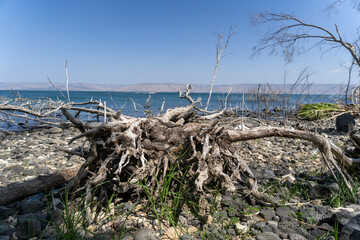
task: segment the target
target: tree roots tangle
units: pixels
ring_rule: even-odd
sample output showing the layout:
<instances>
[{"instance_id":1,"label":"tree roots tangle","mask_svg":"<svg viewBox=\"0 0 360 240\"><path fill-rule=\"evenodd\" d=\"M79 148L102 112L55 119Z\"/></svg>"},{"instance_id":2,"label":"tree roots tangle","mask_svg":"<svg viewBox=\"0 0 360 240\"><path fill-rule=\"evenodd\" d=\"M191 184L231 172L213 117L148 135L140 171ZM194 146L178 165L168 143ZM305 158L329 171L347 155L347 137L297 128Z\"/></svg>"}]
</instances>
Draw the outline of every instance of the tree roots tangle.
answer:
<instances>
[{"instance_id":1,"label":"tree roots tangle","mask_svg":"<svg viewBox=\"0 0 360 240\"><path fill-rule=\"evenodd\" d=\"M349 182L339 165L348 167L359 166L359 161L347 158L342 151L324 137L307 132L282 128L260 128L244 131L227 130L216 121L211 118L205 118L198 115L194 109L195 103L187 107L171 109L160 117L122 119L116 119L88 130L70 141L86 136L90 144L90 153L81 167L76 177L71 183L72 192L75 193L82 189L87 190L86 199L88 203L94 200L104 206L113 194L122 199L139 198L147 188L149 194L157 194L156 188L162 188L167 174L175 165L188 180L191 194L200 195L207 191L206 186L215 182L221 184L222 189L229 192L237 191L234 183L241 181L249 186L252 196L262 202L271 202L258 191L256 179L244 160L240 159L232 145L233 142L273 136L302 139L314 143L323 154L325 163L336 171L351 190Z\"/></svg>"}]
</instances>

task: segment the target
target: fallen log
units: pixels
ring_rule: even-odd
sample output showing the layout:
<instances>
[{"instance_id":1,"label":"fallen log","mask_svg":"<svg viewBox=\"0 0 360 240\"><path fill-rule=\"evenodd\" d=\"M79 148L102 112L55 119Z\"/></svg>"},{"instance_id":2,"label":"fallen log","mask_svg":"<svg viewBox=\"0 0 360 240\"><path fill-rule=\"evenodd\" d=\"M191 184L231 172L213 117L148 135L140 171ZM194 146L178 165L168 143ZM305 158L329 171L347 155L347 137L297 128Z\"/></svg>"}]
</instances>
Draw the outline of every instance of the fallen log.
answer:
<instances>
[{"instance_id":1,"label":"fallen log","mask_svg":"<svg viewBox=\"0 0 360 240\"><path fill-rule=\"evenodd\" d=\"M76 176L80 166L76 166L71 168L48 175L40 176L34 179L25 182L8 184L8 186L0 188L0 206L9 204L13 202L35 194L50 190L54 188L58 187L69 181Z\"/></svg>"}]
</instances>

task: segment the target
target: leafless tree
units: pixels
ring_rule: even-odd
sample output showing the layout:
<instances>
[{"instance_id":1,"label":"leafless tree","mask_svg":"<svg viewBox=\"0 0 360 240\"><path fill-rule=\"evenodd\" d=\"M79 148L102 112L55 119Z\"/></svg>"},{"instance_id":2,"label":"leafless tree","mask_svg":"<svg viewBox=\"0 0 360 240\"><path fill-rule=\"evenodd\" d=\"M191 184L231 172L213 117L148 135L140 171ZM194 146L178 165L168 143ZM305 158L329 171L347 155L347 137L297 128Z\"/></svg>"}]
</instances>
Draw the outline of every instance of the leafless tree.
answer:
<instances>
[{"instance_id":1,"label":"leafless tree","mask_svg":"<svg viewBox=\"0 0 360 240\"><path fill-rule=\"evenodd\" d=\"M232 25L231 25L227 34L226 36L225 33L226 32L219 33L215 33L216 37L217 35L216 54L216 62L214 71L210 88L209 95L206 106L204 110L207 111L210 101L212 93L213 87L217 72L218 67L221 59L225 56L224 53L224 52L229 45L230 39L235 33L236 31L235 32Z\"/></svg>"},{"instance_id":2,"label":"leafless tree","mask_svg":"<svg viewBox=\"0 0 360 240\"><path fill-rule=\"evenodd\" d=\"M337 0L333 2L329 5L328 5L327 9L328 11L332 11L338 7L338 6L342 5L346 2L350 4L350 6L358 10L359 12L360 10L360 1L358 0Z\"/></svg>"},{"instance_id":3,"label":"leafless tree","mask_svg":"<svg viewBox=\"0 0 360 240\"><path fill-rule=\"evenodd\" d=\"M357 37L355 41L351 42L346 41L341 34L337 25L334 25L334 30L332 31L317 25L307 23L290 14L282 13L264 12L254 17L252 23L255 25L271 24L269 31L265 33L258 44L253 49L253 54L255 55L259 54L265 50L269 50L271 54L277 54L281 53L287 62L291 62L295 56L297 56L315 47L328 47L324 52L326 52L336 48L340 48L349 52L356 64L360 67L360 56L359 37ZM304 45L309 42L313 43L309 48Z\"/></svg>"},{"instance_id":4,"label":"leafless tree","mask_svg":"<svg viewBox=\"0 0 360 240\"><path fill-rule=\"evenodd\" d=\"M353 67L355 63L353 60L350 65L351 66L347 66L343 64L341 64L341 66L346 68L348 71L348 79L345 91L345 104L347 105L348 103L349 91L351 80L352 73L353 69Z\"/></svg>"}]
</instances>

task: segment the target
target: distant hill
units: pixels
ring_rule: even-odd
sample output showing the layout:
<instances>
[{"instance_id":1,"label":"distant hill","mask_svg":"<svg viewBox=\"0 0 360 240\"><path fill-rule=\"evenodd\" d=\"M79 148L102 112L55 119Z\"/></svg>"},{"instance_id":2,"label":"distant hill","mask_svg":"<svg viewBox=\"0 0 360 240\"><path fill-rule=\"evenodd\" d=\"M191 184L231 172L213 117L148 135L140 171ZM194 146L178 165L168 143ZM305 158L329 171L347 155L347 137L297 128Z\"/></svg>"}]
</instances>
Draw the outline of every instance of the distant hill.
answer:
<instances>
[{"instance_id":1,"label":"distant hill","mask_svg":"<svg viewBox=\"0 0 360 240\"><path fill-rule=\"evenodd\" d=\"M70 83L69 86L70 91L103 91L126 92L175 92L185 89L185 84L165 83L150 83L126 85L108 84L99 84L77 83ZM56 90L50 83L46 82L0 82L0 90L36 90L49 91ZM213 92L217 92L226 93L232 90L232 93L252 92L256 92L259 84L236 84L234 85L214 85ZM318 94L337 94L345 89L344 85L330 84L312 84L309 89L309 93ZM287 91L292 88L292 84L270 84L266 91L270 93L273 92L277 93ZM210 85L193 85L192 92L209 92ZM55 86L62 91L66 89L65 83L55 83ZM300 85L291 93L298 93L302 92L305 85ZM261 87L265 87L266 85L262 83Z\"/></svg>"}]
</instances>

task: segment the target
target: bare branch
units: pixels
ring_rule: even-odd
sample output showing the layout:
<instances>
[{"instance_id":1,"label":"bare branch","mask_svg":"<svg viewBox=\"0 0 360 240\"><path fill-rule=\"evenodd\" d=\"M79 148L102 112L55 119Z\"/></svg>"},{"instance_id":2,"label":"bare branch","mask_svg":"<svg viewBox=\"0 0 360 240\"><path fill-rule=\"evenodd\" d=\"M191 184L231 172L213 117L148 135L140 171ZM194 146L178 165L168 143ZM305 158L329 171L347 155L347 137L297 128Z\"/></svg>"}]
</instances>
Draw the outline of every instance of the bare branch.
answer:
<instances>
[{"instance_id":1,"label":"bare branch","mask_svg":"<svg viewBox=\"0 0 360 240\"><path fill-rule=\"evenodd\" d=\"M224 44L225 33L224 32L220 33L215 33L216 37L217 35L216 53L217 57L216 58L216 62L214 71L210 88L208 100L204 110L207 111L210 101L212 93L213 87L217 72L218 66L220 62L220 59L225 56L223 53L229 45L230 40L231 38L236 32L237 31L233 30L233 26L231 25L227 34L226 39Z\"/></svg>"},{"instance_id":2,"label":"bare branch","mask_svg":"<svg viewBox=\"0 0 360 240\"><path fill-rule=\"evenodd\" d=\"M66 59L65 66L66 81L66 86L67 96L67 98L68 96L67 101L70 102L70 98L69 89L68 85L69 81L68 73L67 64L68 63Z\"/></svg>"},{"instance_id":3,"label":"bare branch","mask_svg":"<svg viewBox=\"0 0 360 240\"><path fill-rule=\"evenodd\" d=\"M293 58L305 52L314 47L329 46L331 49L339 47L344 48L349 52L358 66L360 66L360 50L356 42L351 43L344 40L337 26L335 24L335 33L333 33L329 30L314 24L305 23L292 15L281 13L264 12L256 16L252 21L253 25L259 25L270 24L271 26L270 30L262 36L258 44L258 45L253 48L253 56L259 54L265 50L269 50L270 55L281 53L283 56L286 62L291 62ZM310 48L305 48L305 43L312 40L313 44Z\"/></svg>"}]
</instances>

